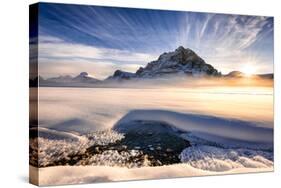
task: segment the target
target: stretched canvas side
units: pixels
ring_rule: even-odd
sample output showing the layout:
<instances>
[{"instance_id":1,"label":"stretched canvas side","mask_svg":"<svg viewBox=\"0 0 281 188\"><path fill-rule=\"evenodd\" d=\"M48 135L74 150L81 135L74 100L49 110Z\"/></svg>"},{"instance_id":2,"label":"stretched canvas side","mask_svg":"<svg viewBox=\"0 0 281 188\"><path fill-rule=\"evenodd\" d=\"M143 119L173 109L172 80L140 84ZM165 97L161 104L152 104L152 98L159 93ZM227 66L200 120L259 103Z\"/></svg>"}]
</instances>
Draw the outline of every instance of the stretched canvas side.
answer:
<instances>
[{"instance_id":1,"label":"stretched canvas side","mask_svg":"<svg viewBox=\"0 0 281 188\"><path fill-rule=\"evenodd\" d=\"M38 8L39 4L33 4L29 6L29 140L38 137L38 132L32 129L38 127L38 16L39 16L38 12ZM39 147L38 142L30 142L29 145L29 182L35 185L39 185L39 180L38 159L38 154L37 152Z\"/></svg>"}]
</instances>

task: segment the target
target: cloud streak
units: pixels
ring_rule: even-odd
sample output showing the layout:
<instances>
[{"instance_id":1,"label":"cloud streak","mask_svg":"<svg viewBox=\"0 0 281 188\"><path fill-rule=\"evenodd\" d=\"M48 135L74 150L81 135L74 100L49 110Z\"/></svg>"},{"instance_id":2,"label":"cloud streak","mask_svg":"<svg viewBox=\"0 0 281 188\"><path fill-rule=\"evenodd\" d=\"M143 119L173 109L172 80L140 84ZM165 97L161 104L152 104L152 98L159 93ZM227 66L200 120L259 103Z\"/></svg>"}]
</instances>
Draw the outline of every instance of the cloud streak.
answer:
<instances>
[{"instance_id":1,"label":"cloud streak","mask_svg":"<svg viewBox=\"0 0 281 188\"><path fill-rule=\"evenodd\" d=\"M40 75L47 77L58 75L76 75L80 72L84 71L88 71L92 75L94 75L98 78L103 79L112 74L115 70L120 69L133 72L139 67L144 65L155 58L152 54L138 53L131 53L130 51L124 50L104 48L100 48L83 44L74 43L66 42L63 40L55 37L47 36L42 36L39 40L39 57Z\"/></svg>"}]
</instances>

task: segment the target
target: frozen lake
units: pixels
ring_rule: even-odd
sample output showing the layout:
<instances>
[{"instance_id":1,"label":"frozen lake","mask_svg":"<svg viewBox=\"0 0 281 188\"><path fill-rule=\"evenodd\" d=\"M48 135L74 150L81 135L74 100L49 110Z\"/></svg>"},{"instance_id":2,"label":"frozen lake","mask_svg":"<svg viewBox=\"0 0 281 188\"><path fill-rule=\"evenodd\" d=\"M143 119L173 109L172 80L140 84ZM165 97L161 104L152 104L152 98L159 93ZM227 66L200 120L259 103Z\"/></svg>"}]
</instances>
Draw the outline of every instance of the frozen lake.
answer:
<instances>
[{"instance_id":1,"label":"frozen lake","mask_svg":"<svg viewBox=\"0 0 281 188\"><path fill-rule=\"evenodd\" d=\"M140 168L133 168L134 163L128 168L123 167L123 161L129 157L136 155L135 150L128 150L127 157L112 151L106 151L89 159L80 161L74 166L64 166L40 168L41 177L50 176L55 170L58 174L71 172L81 174L80 172L88 169L92 178L88 178L87 173L82 176L75 175L75 179L82 182L152 178L189 176L260 171L271 171L273 166L273 87L193 87L147 88L81 88L39 87L39 131L47 135L39 141L39 148L43 151L39 155L39 162L43 167L54 163L59 158L66 159L71 156L83 153L89 147L96 144L106 144L122 140L125 136L112 132L101 132L117 127L125 129L129 128L139 121L153 122L157 124L166 123L181 131L181 137L189 141L192 145L181 151L179 156L181 163L173 164L167 166L153 167L142 164ZM51 180L52 182L45 181L44 178L40 180L44 185L66 183L74 181L70 179ZM123 176L115 176L111 171L122 172ZM91 140L86 134L94 134ZM144 177L140 176L144 171L148 175ZM140 123L136 128L141 129ZM82 165L86 162L91 165ZM121 166L116 163L121 161Z\"/></svg>"},{"instance_id":2,"label":"frozen lake","mask_svg":"<svg viewBox=\"0 0 281 188\"><path fill-rule=\"evenodd\" d=\"M39 89L39 124L44 127L72 129L78 131L92 131L110 128L121 118L131 110L148 110L148 109L173 111L183 113L189 113L227 118L250 121L256 122L258 126L273 127L273 89L268 87L224 87L188 88L184 89L180 88L158 89L144 88L145 89L129 88L57 88L44 87Z\"/></svg>"}]
</instances>

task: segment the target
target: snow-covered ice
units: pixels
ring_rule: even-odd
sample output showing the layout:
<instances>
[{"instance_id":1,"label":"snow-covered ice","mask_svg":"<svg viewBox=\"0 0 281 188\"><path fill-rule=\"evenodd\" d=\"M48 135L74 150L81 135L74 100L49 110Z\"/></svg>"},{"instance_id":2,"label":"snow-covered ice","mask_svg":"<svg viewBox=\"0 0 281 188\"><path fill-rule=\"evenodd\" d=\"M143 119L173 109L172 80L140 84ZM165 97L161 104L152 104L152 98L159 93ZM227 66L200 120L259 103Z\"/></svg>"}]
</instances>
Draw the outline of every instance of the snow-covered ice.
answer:
<instances>
[{"instance_id":1,"label":"snow-covered ice","mask_svg":"<svg viewBox=\"0 0 281 188\"><path fill-rule=\"evenodd\" d=\"M195 168L187 164L177 164L173 165L157 167L151 167L133 168L131 169L119 167L99 166L60 166L56 167L40 168L39 171L40 177L39 181L39 185L43 186L52 185L74 184L81 183L105 182L112 181L120 181L137 180L152 179L175 178L183 177L206 176L212 175L231 174L243 173L260 172L269 172L273 170L273 168L237 168L227 171L220 172L208 171ZM37 182L38 180L36 174L37 168L31 166L30 168L31 172L35 174L32 178L31 182Z\"/></svg>"},{"instance_id":2,"label":"snow-covered ice","mask_svg":"<svg viewBox=\"0 0 281 188\"><path fill-rule=\"evenodd\" d=\"M200 145L202 146L194 146L187 148L180 153L180 158L183 163L186 163L195 168L200 169L211 171L218 171L222 172L237 168L269 168L273 167L272 153L263 151L259 151L246 149L228 149L220 148L212 146Z\"/></svg>"},{"instance_id":3,"label":"snow-covered ice","mask_svg":"<svg viewBox=\"0 0 281 188\"><path fill-rule=\"evenodd\" d=\"M225 88L221 92L221 87L216 88L194 88L190 89L176 88L145 88L141 89L137 88L39 88L39 138L31 138L31 147L39 146L39 163L43 166L47 166L55 160L60 158L64 158L84 152L92 144L105 145L122 139L126 136L110 129L121 123L137 120L143 120L165 122L176 130L180 130L181 137L191 142L191 146L183 150L179 157L183 163L157 167L149 167L144 164L138 165L124 166L124 160L130 156L140 155L138 149L120 153L110 150L87 159L84 164L92 164L92 166L83 166L83 161L73 166L62 166L39 168L40 177L39 181L41 185L80 183L103 181L115 181L139 179L181 177L246 172L273 171L273 93L272 88Z\"/></svg>"}]
</instances>

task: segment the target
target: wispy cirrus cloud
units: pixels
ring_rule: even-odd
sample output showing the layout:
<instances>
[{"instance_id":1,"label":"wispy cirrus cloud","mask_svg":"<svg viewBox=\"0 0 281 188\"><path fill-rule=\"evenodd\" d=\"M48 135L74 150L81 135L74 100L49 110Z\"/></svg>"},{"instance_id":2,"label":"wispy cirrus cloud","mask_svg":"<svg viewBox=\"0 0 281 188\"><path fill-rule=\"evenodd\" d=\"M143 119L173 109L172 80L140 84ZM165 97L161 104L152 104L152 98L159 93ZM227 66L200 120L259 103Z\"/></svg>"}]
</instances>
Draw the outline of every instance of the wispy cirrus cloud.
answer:
<instances>
[{"instance_id":1,"label":"wispy cirrus cloud","mask_svg":"<svg viewBox=\"0 0 281 188\"><path fill-rule=\"evenodd\" d=\"M194 16L186 15L183 19L182 23L183 27L176 42L180 45L189 46L194 49L209 63L216 67L224 73L238 69L246 63L250 63L256 66L258 72L273 72L273 22L272 18L255 16L225 15L223 14L206 14L196 23ZM189 24L194 22L194 24Z\"/></svg>"}]
</instances>

